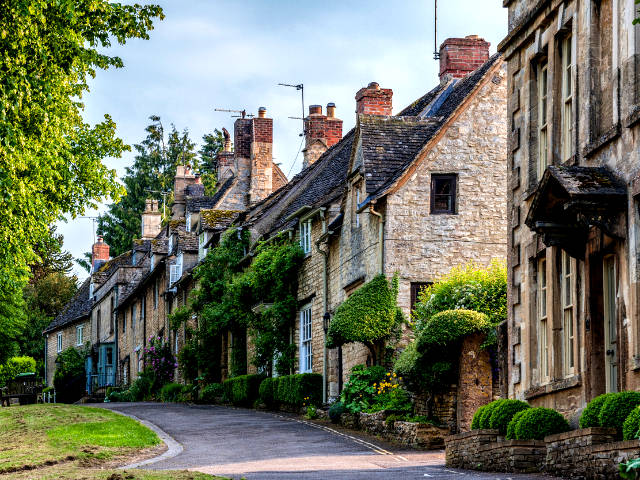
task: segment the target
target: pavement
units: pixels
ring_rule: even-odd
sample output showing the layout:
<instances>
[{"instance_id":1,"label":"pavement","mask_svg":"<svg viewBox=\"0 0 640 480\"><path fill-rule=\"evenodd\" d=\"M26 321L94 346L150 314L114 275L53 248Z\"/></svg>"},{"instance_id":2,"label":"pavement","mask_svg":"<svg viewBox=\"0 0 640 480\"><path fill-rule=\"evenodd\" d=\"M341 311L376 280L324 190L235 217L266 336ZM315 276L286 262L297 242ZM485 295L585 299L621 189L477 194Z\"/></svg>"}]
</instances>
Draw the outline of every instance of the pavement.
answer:
<instances>
[{"instance_id":1,"label":"pavement","mask_svg":"<svg viewBox=\"0 0 640 480\"><path fill-rule=\"evenodd\" d=\"M143 468L161 470L185 469L223 476L238 480L242 478L249 480L365 480L419 479L538 480L550 479L541 475L519 475L475 472L447 468L444 463L444 451L427 451L409 450L392 446L367 436L305 421L297 417L259 411L217 406L191 406L179 404L139 403L107 403L95 405L133 416L156 427L161 434L166 434L177 442L169 451L155 462L145 464Z\"/></svg>"}]
</instances>

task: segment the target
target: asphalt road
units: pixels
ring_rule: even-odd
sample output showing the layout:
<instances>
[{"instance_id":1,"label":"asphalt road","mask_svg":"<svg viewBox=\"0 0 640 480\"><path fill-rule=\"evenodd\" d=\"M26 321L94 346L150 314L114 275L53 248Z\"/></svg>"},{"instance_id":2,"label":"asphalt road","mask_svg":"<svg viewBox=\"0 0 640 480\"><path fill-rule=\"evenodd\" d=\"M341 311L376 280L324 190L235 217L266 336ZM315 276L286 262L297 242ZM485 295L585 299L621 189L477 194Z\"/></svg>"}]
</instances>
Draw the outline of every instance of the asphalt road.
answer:
<instances>
[{"instance_id":1,"label":"asphalt road","mask_svg":"<svg viewBox=\"0 0 640 480\"><path fill-rule=\"evenodd\" d=\"M115 403L96 405L135 416L152 423L167 433L183 446L183 451L176 456L143 467L150 469L187 469L229 477L233 479L262 480L317 480L321 479L346 480L436 479L543 480L547 476L503 474L473 472L447 468L444 464L444 451L427 452L399 449L354 433L348 433L309 423L296 418L265 412L216 406L189 406L177 404L139 403Z\"/></svg>"}]
</instances>

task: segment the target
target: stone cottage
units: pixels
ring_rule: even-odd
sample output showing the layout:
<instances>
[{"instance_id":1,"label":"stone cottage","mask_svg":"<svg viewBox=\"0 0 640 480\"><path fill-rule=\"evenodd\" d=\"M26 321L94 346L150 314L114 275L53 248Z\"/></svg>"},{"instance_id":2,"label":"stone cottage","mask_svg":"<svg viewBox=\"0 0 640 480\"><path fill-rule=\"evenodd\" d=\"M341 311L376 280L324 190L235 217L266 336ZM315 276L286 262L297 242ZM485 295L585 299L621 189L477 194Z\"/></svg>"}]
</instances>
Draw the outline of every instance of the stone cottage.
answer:
<instances>
[{"instance_id":1,"label":"stone cottage","mask_svg":"<svg viewBox=\"0 0 640 480\"><path fill-rule=\"evenodd\" d=\"M639 246L640 146L638 123L640 116L639 84L640 30L632 25L637 12L633 1L602 0L546 1L508 0L504 2L509 11L509 33L499 47L508 65L509 181L508 196L509 228L509 395L571 415L600 393L640 388Z\"/></svg>"}]
</instances>

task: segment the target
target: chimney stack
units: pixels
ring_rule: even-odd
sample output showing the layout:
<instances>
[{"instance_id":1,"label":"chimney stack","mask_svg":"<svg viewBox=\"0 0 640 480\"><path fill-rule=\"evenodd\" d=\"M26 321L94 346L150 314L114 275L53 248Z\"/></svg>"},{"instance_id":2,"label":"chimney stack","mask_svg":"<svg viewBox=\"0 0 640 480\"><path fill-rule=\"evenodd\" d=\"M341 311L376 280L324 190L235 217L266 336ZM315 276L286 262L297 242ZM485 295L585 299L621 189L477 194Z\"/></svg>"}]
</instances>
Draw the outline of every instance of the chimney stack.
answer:
<instances>
[{"instance_id":1,"label":"chimney stack","mask_svg":"<svg viewBox=\"0 0 640 480\"><path fill-rule=\"evenodd\" d=\"M187 190L188 187L196 183L196 176L189 165L178 165L176 168L176 174L174 180L174 203L172 209L172 217L177 219L185 216L185 210Z\"/></svg>"},{"instance_id":2,"label":"chimney stack","mask_svg":"<svg viewBox=\"0 0 640 480\"><path fill-rule=\"evenodd\" d=\"M384 89L380 88L379 84L375 82L371 82L368 86L361 89L356 93L356 113L360 114L371 115L392 116L392 101L393 91L390 89Z\"/></svg>"},{"instance_id":3,"label":"chimney stack","mask_svg":"<svg viewBox=\"0 0 640 480\"><path fill-rule=\"evenodd\" d=\"M439 75L442 80L445 75L449 75L455 78L462 78L474 71L485 63L489 58L489 50L490 44L476 35L471 35L464 38L451 38L444 41L440 48L440 71Z\"/></svg>"},{"instance_id":4,"label":"chimney stack","mask_svg":"<svg viewBox=\"0 0 640 480\"><path fill-rule=\"evenodd\" d=\"M146 240L155 238L160 232L162 227L162 212L159 211L158 204L158 200L154 199L147 199L145 202L145 210L141 217L141 238Z\"/></svg>"},{"instance_id":5,"label":"chimney stack","mask_svg":"<svg viewBox=\"0 0 640 480\"><path fill-rule=\"evenodd\" d=\"M305 120L304 124L305 128L305 147L303 151L304 158L303 163L303 168L307 168L311 164L315 162L326 150L341 140L342 136L342 120L335 118L335 104L330 102L327 106L327 115L323 115L321 105L311 105L309 108L309 114Z\"/></svg>"},{"instance_id":6,"label":"chimney stack","mask_svg":"<svg viewBox=\"0 0 640 480\"><path fill-rule=\"evenodd\" d=\"M110 256L110 249L109 245L104 242L103 238L100 234L97 238L97 242L93 244L92 249L92 258L91 267L92 265L91 273L95 272L100 269L101 266L109 260Z\"/></svg>"}]
</instances>

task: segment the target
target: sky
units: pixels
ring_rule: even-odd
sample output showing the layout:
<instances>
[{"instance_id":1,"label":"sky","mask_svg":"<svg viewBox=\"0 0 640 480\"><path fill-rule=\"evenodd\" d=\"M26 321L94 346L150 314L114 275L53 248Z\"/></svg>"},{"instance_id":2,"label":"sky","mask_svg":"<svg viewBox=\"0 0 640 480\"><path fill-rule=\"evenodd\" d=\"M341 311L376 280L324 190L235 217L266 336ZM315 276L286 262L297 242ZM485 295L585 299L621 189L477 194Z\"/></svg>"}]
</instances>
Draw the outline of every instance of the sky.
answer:
<instances>
[{"instance_id":1,"label":"sky","mask_svg":"<svg viewBox=\"0 0 640 480\"><path fill-rule=\"evenodd\" d=\"M267 116L274 119L274 160L290 178L301 170L301 121L288 118L302 116L300 92L292 88L280 87L278 83L303 84L306 108L311 104L336 103L336 116L344 120L344 134L355 125L355 92L372 81L393 90L394 114L438 84L438 63L434 58L434 0L368 0L364 1L326 0L320 2L305 0L155 0L163 7L166 19L157 23L148 40L133 40L123 46L115 45L105 52L123 58L125 68L99 71L84 99L84 119L91 124L99 123L107 113L116 121L118 136L131 146L142 141L151 115L160 115L166 130L173 123L178 130L188 129L191 138L200 144L203 135L223 126L233 133L233 119L230 113L216 112L215 108L242 110L256 114L259 107L267 107ZM492 54L507 31L507 13L500 0L446 0L438 3L438 45L446 38L476 34L490 42ZM77 257L90 250L94 233L91 219L78 218L59 223L58 231L64 235L64 248ZM122 176L126 166L133 164L134 152L126 152L121 159L105 159L104 163ZM85 216L95 216L107 209L104 203L98 211L86 211ZM83 279L87 274L79 266L73 272Z\"/></svg>"}]
</instances>

